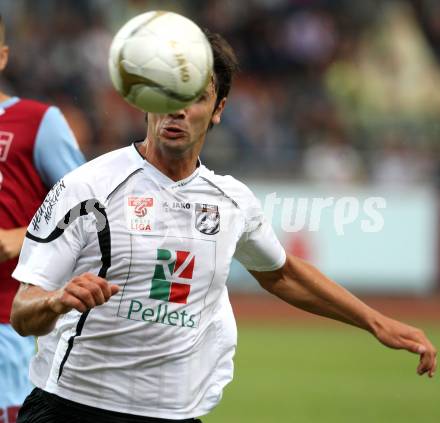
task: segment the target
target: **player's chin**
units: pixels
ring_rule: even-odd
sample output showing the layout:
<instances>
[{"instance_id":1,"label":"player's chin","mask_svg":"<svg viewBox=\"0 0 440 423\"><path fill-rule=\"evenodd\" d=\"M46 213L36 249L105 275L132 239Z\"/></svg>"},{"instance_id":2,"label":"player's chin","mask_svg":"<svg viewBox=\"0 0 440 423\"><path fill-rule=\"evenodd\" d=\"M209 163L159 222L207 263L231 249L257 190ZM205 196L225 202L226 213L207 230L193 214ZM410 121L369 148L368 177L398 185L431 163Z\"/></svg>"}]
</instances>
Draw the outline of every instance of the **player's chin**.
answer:
<instances>
[{"instance_id":1,"label":"player's chin","mask_svg":"<svg viewBox=\"0 0 440 423\"><path fill-rule=\"evenodd\" d=\"M188 144L190 141L188 134L184 132L179 133L165 134L161 133L160 135L160 139L161 139L163 143L170 146L175 145L175 146Z\"/></svg>"},{"instance_id":2,"label":"player's chin","mask_svg":"<svg viewBox=\"0 0 440 423\"><path fill-rule=\"evenodd\" d=\"M173 152L177 153L185 151L189 148L191 144L191 140L186 136L182 136L180 137L174 137L170 138L166 137L160 137L162 146L168 150L169 152Z\"/></svg>"}]
</instances>

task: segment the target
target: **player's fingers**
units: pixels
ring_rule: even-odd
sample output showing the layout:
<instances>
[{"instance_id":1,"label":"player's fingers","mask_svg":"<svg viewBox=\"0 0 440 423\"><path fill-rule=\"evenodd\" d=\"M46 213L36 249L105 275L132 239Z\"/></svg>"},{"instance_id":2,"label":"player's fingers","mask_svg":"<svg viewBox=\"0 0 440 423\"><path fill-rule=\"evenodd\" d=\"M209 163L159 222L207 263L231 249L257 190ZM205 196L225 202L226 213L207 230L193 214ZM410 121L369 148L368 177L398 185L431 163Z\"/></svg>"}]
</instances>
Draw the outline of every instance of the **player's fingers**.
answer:
<instances>
[{"instance_id":1,"label":"player's fingers","mask_svg":"<svg viewBox=\"0 0 440 423\"><path fill-rule=\"evenodd\" d=\"M63 314L67 313L73 309L75 309L81 312L85 312L88 308L86 304L76 297L64 289L58 294L50 298L50 305L53 311L58 314Z\"/></svg>"},{"instance_id":2,"label":"player's fingers","mask_svg":"<svg viewBox=\"0 0 440 423\"><path fill-rule=\"evenodd\" d=\"M119 292L119 286L114 284L111 284L104 279L100 278L101 279L98 283L102 293L103 293L104 297L104 302L107 302L111 297L112 296Z\"/></svg>"},{"instance_id":3,"label":"player's fingers","mask_svg":"<svg viewBox=\"0 0 440 423\"><path fill-rule=\"evenodd\" d=\"M109 285L109 287L111 291L111 296L112 296L118 293L119 291L119 286L114 284L110 284L112 285Z\"/></svg>"},{"instance_id":4,"label":"player's fingers","mask_svg":"<svg viewBox=\"0 0 440 423\"><path fill-rule=\"evenodd\" d=\"M119 287L116 285L109 283L107 280L100 278L100 286L102 287L103 291L106 301L108 301L112 295L113 295L119 291ZM115 292L115 288L116 286L117 290Z\"/></svg>"},{"instance_id":5,"label":"player's fingers","mask_svg":"<svg viewBox=\"0 0 440 423\"><path fill-rule=\"evenodd\" d=\"M105 279L95 275L91 273L85 273L83 276L88 279L88 280L93 281L103 288L104 293L106 298L106 301L112 296L119 292L119 286L114 284L112 284Z\"/></svg>"},{"instance_id":6,"label":"player's fingers","mask_svg":"<svg viewBox=\"0 0 440 423\"><path fill-rule=\"evenodd\" d=\"M106 302L106 298L103 290L107 288L102 287L97 283L94 280L93 282L87 281L79 281L78 285L91 293L94 299L96 305L101 305L105 303Z\"/></svg>"},{"instance_id":7,"label":"player's fingers","mask_svg":"<svg viewBox=\"0 0 440 423\"><path fill-rule=\"evenodd\" d=\"M426 371L426 360L423 359L423 353L420 357L420 361L418 366L417 367L417 372L419 375L423 375Z\"/></svg>"},{"instance_id":8,"label":"player's fingers","mask_svg":"<svg viewBox=\"0 0 440 423\"><path fill-rule=\"evenodd\" d=\"M91 273L84 273L71 280L72 284L78 285L90 291L98 305L102 304L108 300L110 293L105 284L105 280L96 276Z\"/></svg>"},{"instance_id":9,"label":"player's fingers","mask_svg":"<svg viewBox=\"0 0 440 423\"><path fill-rule=\"evenodd\" d=\"M78 299L86 305L88 309L95 307L96 303L94 297L91 292L78 284L67 284L65 290L66 292L71 295Z\"/></svg>"},{"instance_id":10,"label":"player's fingers","mask_svg":"<svg viewBox=\"0 0 440 423\"><path fill-rule=\"evenodd\" d=\"M404 339L402 348L406 349L407 350L416 354L424 354L426 351L426 346L421 343L409 340L405 340Z\"/></svg>"},{"instance_id":11,"label":"player's fingers","mask_svg":"<svg viewBox=\"0 0 440 423\"><path fill-rule=\"evenodd\" d=\"M90 283L95 285L99 287L103 296L104 296L104 302L108 301L111 296L113 295L110 286L109 282L105 279L90 273L85 273L83 276L85 280L90 281Z\"/></svg>"},{"instance_id":12,"label":"player's fingers","mask_svg":"<svg viewBox=\"0 0 440 423\"><path fill-rule=\"evenodd\" d=\"M436 366L436 352L434 347L430 345L428 345L425 353L421 354L420 361L418 368L417 367L417 372L421 375L427 372L432 378L432 373L435 372Z\"/></svg>"},{"instance_id":13,"label":"player's fingers","mask_svg":"<svg viewBox=\"0 0 440 423\"><path fill-rule=\"evenodd\" d=\"M420 375L422 375L428 372L428 375L431 371L431 369L429 366L426 362L426 360L421 360L417 368L417 373Z\"/></svg>"},{"instance_id":14,"label":"player's fingers","mask_svg":"<svg viewBox=\"0 0 440 423\"><path fill-rule=\"evenodd\" d=\"M99 285L105 298L105 302L106 300L107 302L112 295L110 284L105 280L103 279L101 279L99 283Z\"/></svg>"},{"instance_id":15,"label":"player's fingers","mask_svg":"<svg viewBox=\"0 0 440 423\"><path fill-rule=\"evenodd\" d=\"M70 296L63 301L63 305L71 309L75 309L80 312L82 313L86 312L89 308L86 304L77 298L73 296Z\"/></svg>"}]
</instances>

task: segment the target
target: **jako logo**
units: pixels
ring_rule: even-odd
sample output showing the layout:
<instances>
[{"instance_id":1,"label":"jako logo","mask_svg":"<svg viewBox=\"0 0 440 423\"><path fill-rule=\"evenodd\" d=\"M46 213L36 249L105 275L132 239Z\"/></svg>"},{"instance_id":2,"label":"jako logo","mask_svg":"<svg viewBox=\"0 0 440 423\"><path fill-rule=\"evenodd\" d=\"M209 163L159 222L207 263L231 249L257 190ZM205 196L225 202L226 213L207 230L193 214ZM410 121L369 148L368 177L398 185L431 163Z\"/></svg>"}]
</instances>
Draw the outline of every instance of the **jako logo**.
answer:
<instances>
[{"instance_id":1,"label":"jako logo","mask_svg":"<svg viewBox=\"0 0 440 423\"><path fill-rule=\"evenodd\" d=\"M172 251L165 249L157 249L157 260L160 262L155 265L154 275L152 280L152 284L149 296L152 299L176 303L186 304L191 288L191 284L176 282L175 278L192 280L195 262L195 255L186 251Z\"/></svg>"}]
</instances>

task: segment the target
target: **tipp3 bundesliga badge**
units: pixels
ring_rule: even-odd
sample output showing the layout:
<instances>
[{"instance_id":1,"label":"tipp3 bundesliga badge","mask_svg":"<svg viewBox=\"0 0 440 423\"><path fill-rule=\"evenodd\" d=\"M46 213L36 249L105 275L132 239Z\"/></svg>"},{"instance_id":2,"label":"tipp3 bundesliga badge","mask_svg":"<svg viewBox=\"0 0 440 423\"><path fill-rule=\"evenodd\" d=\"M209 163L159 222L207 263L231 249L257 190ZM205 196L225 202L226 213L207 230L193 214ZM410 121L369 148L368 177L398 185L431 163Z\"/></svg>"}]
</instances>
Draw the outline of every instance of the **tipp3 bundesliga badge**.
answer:
<instances>
[{"instance_id":1,"label":"tipp3 bundesliga badge","mask_svg":"<svg viewBox=\"0 0 440 423\"><path fill-rule=\"evenodd\" d=\"M127 221L128 227L130 231L141 232L148 232L152 230L153 215L154 205L154 199L151 197L141 197L131 196L127 198Z\"/></svg>"}]
</instances>

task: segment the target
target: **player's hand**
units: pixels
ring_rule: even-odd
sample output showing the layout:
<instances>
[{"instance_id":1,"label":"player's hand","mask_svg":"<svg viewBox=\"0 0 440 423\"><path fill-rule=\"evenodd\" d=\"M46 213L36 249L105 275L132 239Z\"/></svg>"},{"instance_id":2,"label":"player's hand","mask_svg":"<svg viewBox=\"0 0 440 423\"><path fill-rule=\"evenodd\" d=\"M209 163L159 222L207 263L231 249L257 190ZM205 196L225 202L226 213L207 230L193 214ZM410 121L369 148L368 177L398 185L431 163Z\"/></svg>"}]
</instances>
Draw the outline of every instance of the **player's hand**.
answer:
<instances>
[{"instance_id":1,"label":"player's hand","mask_svg":"<svg viewBox=\"0 0 440 423\"><path fill-rule=\"evenodd\" d=\"M0 263L14 258L18 256L22 247L23 241L26 231L26 227L19 227L21 228L10 229L8 230L4 229L0 229Z\"/></svg>"},{"instance_id":2,"label":"player's hand","mask_svg":"<svg viewBox=\"0 0 440 423\"><path fill-rule=\"evenodd\" d=\"M391 348L398 349L403 349L420 355L420 361L416 372L420 375L427 373L429 377L433 377L437 366L437 351L423 332L419 329L389 318L382 316L375 328L374 334L381 343Z\"/></svg>"},{"instance_id":3,"label":"player's hand","mask_svg":"<svg viewBox=\"0 0 440 423\"><path fill-rule=\"evenodd\" d=\"M62 288L54 292L49 301L50 308L57 314L64 314L74 309L82 313L94 307L104 304L114 295L120 291L117 285L111 284L104 279L91 273L85 273L76 277L71 280Z\"/></svg>"}]
</instances>

